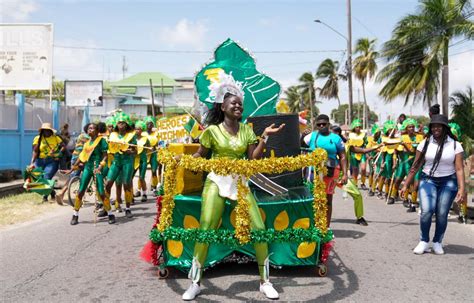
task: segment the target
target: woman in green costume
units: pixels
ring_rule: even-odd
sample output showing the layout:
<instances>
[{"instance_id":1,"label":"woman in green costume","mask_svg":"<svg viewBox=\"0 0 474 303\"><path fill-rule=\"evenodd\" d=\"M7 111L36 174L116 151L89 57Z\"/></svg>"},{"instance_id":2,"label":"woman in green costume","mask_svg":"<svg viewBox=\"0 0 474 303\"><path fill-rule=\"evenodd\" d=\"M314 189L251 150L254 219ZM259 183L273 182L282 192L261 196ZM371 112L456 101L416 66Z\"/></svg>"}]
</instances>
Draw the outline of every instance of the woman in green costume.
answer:
<instances>
[{"instance_id":1,"label":"woman in green costume","mask_svg":"<svg viewBox=\"0 0 474 303\"><path fill-rule=\"evenodd\" d=\"M200 138L200 147L193 157L206 157L207 153L212 151L212 158L226 157L236 159L257 159L261 158L268 136L276 133L283 128L284 124L277 128L273 124L265 129L261 137L257 137L250 126L241 122L243 110L243 93L237 85L231 85L227 84L220 87L214 105L208 114L207 119L208 128L203 132ZM200 223L200 230L217 229L223 213L226 199L236 200L236 184L237 179L231 176L220 176L211 172L206 179L202 195L202 201ZM196 243L192 265L189 276L192 280L191 285L182 296L183 300L193 300L200 292L200 281L203 267L205 263L208 251L208 244ZM268 272L269 264L267 243L256 243L254 246L261 279L260 290L268 299L278 299L278 294L269 281ZM265 226L253 195L250 192L246 199L250 205L249 210L252 230L264 230Z\"/></svg>"},{"instance_id":2,"label":"woman in green costume","mask_svg":"<svg viewBox=\"0 0 474 303\"><path fill-rule=\"evenodd\" d=\"M74 225L78 224L78 213L82 205L82 199L89 185L90 181L94 178L97 193L104 206L104 210L107 211L109 224L115 223L115 217L111 212L110 202L108 197L105 194L103 177L102 173L106 165L108 145L105 138L98 135L98 128L96 124L92 123L88 125L87 133L90 138L83 146L83 148L78 158L73 167L73 169L77 169L80 162L84 163L84 169L81 175L81 179L80 183L79 192L75 199L74 206L74 212L70 224Z\"/></svg>"},{"instance_id":3,"label":"woman in green costume","mask_svg":"<svg viewBox=\"0 0 474 303\"><path fill-rule=\"evenodd\" d=\"M126 205L125 214L127 218L131 218L132 214L130 208L131 203L133 202L132 183L134 168L134 160L136 152L136 146L137 142L135 133L132 128L130 118L125 113L119 113L116 117L116 126L115 131L110 134L109 139L109 150L113 155L114 158L111 165L107 176L106 193L107 197L110 197L111 189L115 181L122 183L125 191L125 201Z\"/></svg>"}]
</instances>

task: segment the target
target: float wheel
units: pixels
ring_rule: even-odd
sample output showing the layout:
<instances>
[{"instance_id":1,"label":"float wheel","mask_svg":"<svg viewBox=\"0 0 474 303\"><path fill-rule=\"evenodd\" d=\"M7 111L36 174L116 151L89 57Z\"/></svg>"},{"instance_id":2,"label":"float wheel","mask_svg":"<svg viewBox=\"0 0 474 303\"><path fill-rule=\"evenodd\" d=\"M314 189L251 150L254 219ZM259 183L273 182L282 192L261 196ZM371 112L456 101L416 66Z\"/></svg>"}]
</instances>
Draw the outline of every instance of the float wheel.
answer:
<instances>
[{"instance_id":1,"label":"float wheel","mask_svg":"<svg viewBox=\"0 0 474 303\"><path fill-rule=\"evenodd\" d=\"M327 266L324 264L319 264L317 267L317 274L319 277L323 277L327 276L328 270Z\"/></svg>"},{"instance_id":2,"label":"float wheel","mask_svg":"<svg viewBox=\"0 0 474 303\"><path fill-rule=\"evenodd\" d=\"M157 274L160 279L165 279L167 278L169 274L169 270L166 268L162 268L164 269L159 269Z\"/></svg>"}]
</instances>

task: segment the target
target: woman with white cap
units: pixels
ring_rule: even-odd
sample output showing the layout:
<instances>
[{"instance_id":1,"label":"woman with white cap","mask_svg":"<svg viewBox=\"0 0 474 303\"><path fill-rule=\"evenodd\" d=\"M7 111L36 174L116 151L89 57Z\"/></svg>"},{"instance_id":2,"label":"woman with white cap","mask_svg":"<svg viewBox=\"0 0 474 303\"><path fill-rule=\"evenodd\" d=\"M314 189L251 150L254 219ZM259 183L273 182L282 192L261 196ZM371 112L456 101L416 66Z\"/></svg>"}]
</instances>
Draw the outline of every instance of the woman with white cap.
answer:
<instances>
[{"instance_id":1,"label":"woman with white cap","mask_svg":"<svg viewBox=\"0 0 474 303\"><path fill-rule=\"evenodd\" d=\"M59 160L65 149L65 145L60 137L56 134L56 130L52 128L51 123L43 123L39 130L39 134L33 140L33 152L30 167L38 167L43 169L45 179L51 180L56 173L59 167ZM51 198L55 199L55 192L54 189L51 193ZM48 196L43 196L43 202L48 201Z\"/></svg>"}]
</instances>

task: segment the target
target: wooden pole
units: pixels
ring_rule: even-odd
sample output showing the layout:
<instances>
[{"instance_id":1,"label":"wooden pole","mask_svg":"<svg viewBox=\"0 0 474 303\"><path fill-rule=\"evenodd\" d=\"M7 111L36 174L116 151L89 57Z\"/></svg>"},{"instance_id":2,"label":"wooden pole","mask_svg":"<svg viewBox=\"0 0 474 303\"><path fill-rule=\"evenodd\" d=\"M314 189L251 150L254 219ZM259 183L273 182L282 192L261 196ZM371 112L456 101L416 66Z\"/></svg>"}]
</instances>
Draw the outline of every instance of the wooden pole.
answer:
<instances>
[{"instance_id":1,"label":"wooden pole","mask_svg":"<svg viewBox=\"0 0 474 303\"><path fill-rule=\"evenodd\" d=\"M163 78L161 78L161 89L162 101L163 117L166 117L165 110L165 102L163 82Z\"/></svg>"},{"instance_id":2,"label":"wooden pole","mask_svg":"<svg viewBox=\"0 0 474 303\"><path fill-rule=\"evenodd\" d=\"M152 107L152 114L153 118L157 117L155 115L155 110L154 95L154 91L151 77L149 80L150 84L151 95Z\"/></svg>"}]
</instances>

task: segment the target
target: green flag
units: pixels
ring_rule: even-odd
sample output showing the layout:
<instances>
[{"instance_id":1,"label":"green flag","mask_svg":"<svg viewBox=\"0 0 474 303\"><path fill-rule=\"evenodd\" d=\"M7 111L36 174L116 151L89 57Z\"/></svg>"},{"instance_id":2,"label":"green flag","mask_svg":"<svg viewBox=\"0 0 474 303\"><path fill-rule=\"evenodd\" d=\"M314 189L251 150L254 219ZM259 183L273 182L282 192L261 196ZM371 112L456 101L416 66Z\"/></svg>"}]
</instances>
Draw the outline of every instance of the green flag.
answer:
<instances>
[{"instance_id":1,"label":"green flag","mask_svg":"<svg viewBox=\"0 0 474 303\"><path fill-rule=\"evenodd\" d=\"M236 81L241 82L244 93L244 105L243 120L245 121L248 117L266 115L276 114L276 104L278 100L281 88L279 84L271 78L259 72L256 68L255 62L250 54L231 39L227 39L214 51L214 61L204 66L198 73L195 78L195 85L198 97L200 101L206 104L209 109L213 106L213 98L210 94L209 86L214 83L219 83L219 72L223 71L227 74L232 76Z\"/></svg>"}]
</instances>

